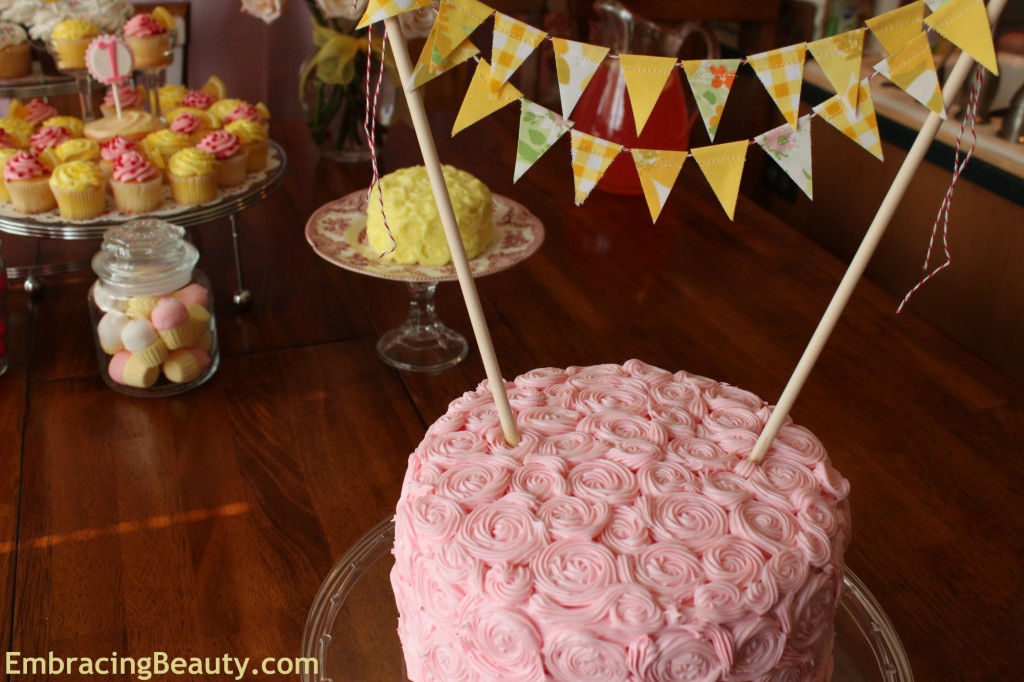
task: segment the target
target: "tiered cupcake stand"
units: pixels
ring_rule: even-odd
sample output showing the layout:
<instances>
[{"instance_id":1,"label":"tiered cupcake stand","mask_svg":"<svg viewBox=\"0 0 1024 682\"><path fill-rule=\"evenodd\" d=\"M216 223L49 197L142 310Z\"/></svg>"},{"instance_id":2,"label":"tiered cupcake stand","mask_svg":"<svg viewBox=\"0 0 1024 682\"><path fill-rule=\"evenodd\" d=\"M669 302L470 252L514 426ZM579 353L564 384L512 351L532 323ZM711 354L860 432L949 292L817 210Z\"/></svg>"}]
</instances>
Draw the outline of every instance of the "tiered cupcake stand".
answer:
<instances>
[{"instance_id":1,"label":"tiered cupcake stand","mask_svg":"<svg viewBox=\"0 0 1024 682\"><path fill-rule=\"evenodd\" d=\"M286 155L280 146L270 140L269 162L266 170L248 176L243 185L222 191L215 202L196 207L184 207L174 203L168 197L162 207L144 217L158 218L188 228L204 224L226 217L230 220L235 266L237 288L232 298L238 307L246 307L251 302L251 293L245 288L242 273L237 215L245 209L262 201L283 182L287 166ZM112 210L91 221L64 221L55 211L35 216L18 213L8 204L0 206L0 232L34 238L68 240L100 240L108 227L142 217L123 214ZM36 293L42 290L42 277L88 268L90 261L86 261L42 264L8 268L7 273L10 279L24 278L26 292ZM72 80L71 93L78 92ZM6 90L0 88L0 97L6 96Z\"/></svg>"}]
</instances>

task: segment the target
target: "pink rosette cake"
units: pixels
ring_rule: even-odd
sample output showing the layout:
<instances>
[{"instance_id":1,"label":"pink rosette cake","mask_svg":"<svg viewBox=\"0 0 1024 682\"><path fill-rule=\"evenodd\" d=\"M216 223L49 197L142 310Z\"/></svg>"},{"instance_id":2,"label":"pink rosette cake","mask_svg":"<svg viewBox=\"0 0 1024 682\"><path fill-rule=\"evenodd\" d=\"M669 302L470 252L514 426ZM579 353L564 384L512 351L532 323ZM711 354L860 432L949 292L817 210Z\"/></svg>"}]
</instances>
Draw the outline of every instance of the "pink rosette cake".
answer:
<instances>
[{"instance_id":1,"label":"pink rosette cake","mask_svg":"<svg viewBox=\"0 0 1024 682\"><path fill-rule=\"evenodd\" d=\"M241 184L245 179L249 153L241 144L237 136L225 130L218 130L207 133L195 147L212 154L219 162L216 180L218 187L233 187Z\"/></svg>"},{"instance_id":2,"label":"pink rosette cake","mask_svg":"<svg viewBox=\"0 0 1024 682\"><path fill-rule=\"evenodd\" d=\"M845 551L850 531L847 482L833 469L822 445L806 429L786 423L760 466L746 460L772 409L757 397L741 389L681 372L673 374L635 360L619 365L534 370L506 385L522 438L516 447L506 445L491 394L485 385L453 402L412 454L397 509L392 583L400 615L398 627L410 680L620 681L625 682L782 680L823 682L831 677L834 615L842 592Z\"/></svg>"}]
</instances>

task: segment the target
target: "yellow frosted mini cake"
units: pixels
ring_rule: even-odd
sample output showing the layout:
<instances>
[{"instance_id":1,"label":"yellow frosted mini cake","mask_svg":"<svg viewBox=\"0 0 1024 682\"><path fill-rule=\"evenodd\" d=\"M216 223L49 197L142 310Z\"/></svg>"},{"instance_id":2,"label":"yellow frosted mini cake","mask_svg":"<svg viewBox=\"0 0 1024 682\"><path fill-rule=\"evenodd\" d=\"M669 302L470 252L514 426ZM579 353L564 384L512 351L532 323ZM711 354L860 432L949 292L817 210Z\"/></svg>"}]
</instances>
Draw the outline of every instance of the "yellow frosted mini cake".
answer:
<instances>
[{"instance_id":1,"label":"yellow frosted mini cake","mask_svg":"<svg viewBox=\"0 0 1024 682\"><path fill-rule=\"evenodd\" d=\"M415 166L396 171L381 178L380 186L384 187L385 211L389 227L397 245L395 249L387 258L402 263L416 263L426 265L440 265L450 262L451 256L425 167ZM486 185L467 172L448 166L443 166L444 174L467 257L472 259L484 252L490 244L493 236L492 209L492 194ZM367 235L370 246L380 253L388 251L392 245L384 225L380 208L379 189L375 188L368 204Z\"/></svg>"}]
</instances>

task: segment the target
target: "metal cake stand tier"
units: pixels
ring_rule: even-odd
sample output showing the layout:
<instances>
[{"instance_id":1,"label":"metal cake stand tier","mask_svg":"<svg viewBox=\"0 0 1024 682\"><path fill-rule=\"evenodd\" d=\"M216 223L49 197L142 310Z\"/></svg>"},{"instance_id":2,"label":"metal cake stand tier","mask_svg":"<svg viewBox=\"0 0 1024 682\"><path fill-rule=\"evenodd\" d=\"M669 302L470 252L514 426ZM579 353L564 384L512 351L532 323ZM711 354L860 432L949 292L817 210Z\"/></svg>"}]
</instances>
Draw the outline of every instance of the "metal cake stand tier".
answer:
<instances>
[{"instance_id":1,"label":"metal cake stand tier","mask_svg":"<svg viewBox=\"0 0 1024 682\"><path fill-rule=\"evenodd\" d=\"M56 210L36 216L20 214L9 205L0 206L0 232L36 238L64 240L100 240L109 227L142 217L157 218L188 228L208 223L221 218L230 218L238 289L234 294L235 305L244 306L250 302L251 294L244 288L241 271L239 239L236 217L238 213L264 200L283 183L287 168L287 155L277 143L270 141L268 166L265 170L251 176L240 186L221 191L217 201L197 207L180 206L167 198L161 208L144 216L122 214L113 209L95 219L87 221L63 221ZM40 277L88 268L90 260L63 263L53 263L7 268L8 278L25 278L26 290L32 293L42 290Z\"/></svg>"}]
</instances>

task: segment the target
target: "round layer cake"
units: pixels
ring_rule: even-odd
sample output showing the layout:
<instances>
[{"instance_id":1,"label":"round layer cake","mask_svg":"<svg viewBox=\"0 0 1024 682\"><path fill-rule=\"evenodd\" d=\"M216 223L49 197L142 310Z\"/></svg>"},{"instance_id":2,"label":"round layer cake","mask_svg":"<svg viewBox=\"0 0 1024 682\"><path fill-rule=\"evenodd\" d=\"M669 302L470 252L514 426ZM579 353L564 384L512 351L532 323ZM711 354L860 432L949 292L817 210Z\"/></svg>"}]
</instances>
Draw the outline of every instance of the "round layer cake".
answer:
<instances>
[{"instance_id":1,"label":"round layer cake","mask_svg":"<svg viewBox=\"0 0 1024 682\"><path fill-rule=\"evenodd\" d=\"M484 385L454 401L411 456L397 511L392 583L400 616L398 628L411 681L676 681L828 680L831 675L835 612L842 593L844 554L849 538L848 482L834 470L821 443L806 429L787 422L760 465L747 458L772 409L748 391L682 372L673 373L633 360L624 364L535 370L507 385L522 440L515 448L506 444L491 393Z\"/></svg>"},{"instance_id":2,"label":"round layer cake","mask_svg":"<svg viewBox=\"0 0 1024 682\"><path fill-rule=\"evenodd\" d=\"M380 205L380 186L384 188L384 210L391 233L395 240L395 249L385 258L407 264L442 265L451 261L451 255L425 166L416 166L398 170L382 177L369 200L367 212L367 239L372 248L380 253L388 252L393 246L385 227ZM471 259L483 253L491 243L493 234L492 211L492 194L486 185L467 172L448 166L443 166L443 172L467 257Z\"/></svg>"}]
</instances>

